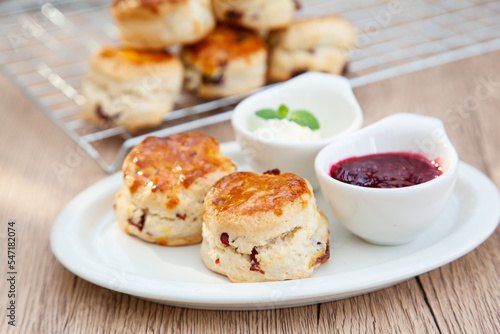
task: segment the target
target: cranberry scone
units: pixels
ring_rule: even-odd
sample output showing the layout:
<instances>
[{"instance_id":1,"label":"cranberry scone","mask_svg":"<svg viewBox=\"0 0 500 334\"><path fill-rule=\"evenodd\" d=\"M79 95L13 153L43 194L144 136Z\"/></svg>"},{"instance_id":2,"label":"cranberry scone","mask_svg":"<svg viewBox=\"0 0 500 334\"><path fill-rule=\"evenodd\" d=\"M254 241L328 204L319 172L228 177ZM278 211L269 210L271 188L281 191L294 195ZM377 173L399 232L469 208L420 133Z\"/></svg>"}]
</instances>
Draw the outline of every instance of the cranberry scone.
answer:
<instances>
[{"instance_id":1,"label":"cranberry scone","mask_svg":"<svg viewBox=\"0 0 500 334\"><path fill-rule=\"evenodd\" d=\"M88 72L82 84L82 94L85 98L85 102L82 108L83 117L95 123L112 126L125 126L128 130L133 131L162 123L166 114L172 110L176 99L182 87L183 77L183 67L181 61L175 56L169 53L161 51L147 51L122 48L107 48L91 57Z\"/></svg>"},{"instance_id":2,"label":"cranberry scone","mask_svg":"<svg viewBox=\"0 0 500 334\"><path fill-rule=\"evenodd\" d=\"M355 46L357 35L355 28L347 21L336 15L330 15L321 17L303 20L294 22L286 28L274 31L269 35L270 51L268 78L272 81L284 81L304 72L313 71L324 72L334 74L342 74L347 62L350 50Z\"/></svg>"},{"instance_id":3,"label":"cranberry scone","mask_svg":"<svg viewBox=\"0 0 500 334\"><path fill-rule=\"evenodd\" d=\"M162 49L171 45L197 42L206 36L215 26L215 19L212 12L210 0L115 0L112 6L112 13L115 18L120 33L122 46L140 49Z\"/></svg>"},{"instance_id":4,"label":"cranberry scone","mask_svg":"<svg viewBox=\"0 0 500 334\"><path fill-rule=\"evenodd\" d=\"M185 85L188 90L196 92L201 96L207 98L222 97L245 92L260 87L265 83L267 66L267 47L260 37L254 32L243 29L224 26L218 26L209 36L199 43L183 48L181 55L186 71Z\"/></svg>"},{"instance_id":5,"label":"cranberry scone","mask_svg":"<svg viewBox=\"0 0 500 334\"><path fill-rule=\"evenodd\" d=\"M116 196L114 208L119 226L126 232L143 240L169 246L184 245L198 243L203 239L201 233L203 204L206 195L209 190L219 179L235 170L235 164L220 151L218 143L212 138L207 135L195 134L177 134L166 137L148 137L142 142L134 147L123 163L124 185Z\"/></svg>"},{"instance_id":6,"label":"cranberry scone","mask_svg":"<svg viewBox=\"0 0 500 334\"><path fill-rule=\"evenodd\" d=\"M244 27L255 30L266 30L280 28L287 26L292 21L295 10L300 6L297 0L275 0L271 1L267 0L212 0L214 13L218 21L224 22Z\"/></svg>"},{"instance_id":7,"label":"cranberry scone","mask_svg":"<svg viewBox=\"0 0 500 334\"><path fill-rule=\"evenodd\" d=\"M329 224L323 212L318 209L311 186L307 180L291 173L279 174L274 171L268 174L261 174L249 172L236 172L224 177L215 184L204 199L201 255L206 266L213 271L225 275L233 282L256 282L306 278L312 275L314 269L329 259Z\"/></svg>"}]
</instances>

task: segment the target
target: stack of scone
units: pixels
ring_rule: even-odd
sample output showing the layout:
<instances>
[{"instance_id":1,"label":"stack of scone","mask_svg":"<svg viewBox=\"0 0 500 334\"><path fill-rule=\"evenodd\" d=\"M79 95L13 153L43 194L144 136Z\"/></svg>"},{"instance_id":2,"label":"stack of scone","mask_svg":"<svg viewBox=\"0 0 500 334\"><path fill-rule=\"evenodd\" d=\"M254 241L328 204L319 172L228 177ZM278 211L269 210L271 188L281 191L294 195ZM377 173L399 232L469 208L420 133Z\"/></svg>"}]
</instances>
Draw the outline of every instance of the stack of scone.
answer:
<instances>
[{"instance_id":1,"label":"stack of scone","mask_svg":"<svg viewBox=\"0 0 500 334\"><path fill-rule=\"evenodd\" d=\"M235 172L236 165L220 151L218 143L212 138L201 134L176 134L164 138L149 137L133 148L123 163L124 185L116 195L114 209L119 226L126 232L145 241L168 246L188 245L201 242L201 257L208 268L217 273L225 275L233 282L256 282L306 278L312 275L314 269L329 259L329 244L330 234L328 222L323 212L318 209L312 188L308 181L294 174L281 174L277 169L261 174L249 172Z\"/></svg>"},{"instance_id":2,"label":"stack of scone","mask_svg":"<svg viewBox=\"0 0 500 334\"><path fill-rule=\"evenodd\" d=\"M169 47L179 44L194 43L202 39L214 29L215 23L210 0L114 0L112 7L112 12L120 32L120 39L124 48L108 48L101 51L91 58L89 71L82 85L82 92L86 100L82 109L85 118L99 124L118 126L123 126L132 131L162 123L167 113L171 111L182 87L184 72L182 64L177 56L166 51Z\"/></svg>"},{"instance_id":3,"label":"stack of scone","mask_svg":"<svg viewBox=\"0 0 500 334\"><path fill-rule=\"evenodd\" d=\"M293 0L275 0L271 1L255 0L212 0L213 10L219 26L203 40L193 45L185 47L182 53L182 59L186 67L186 88L202 97L211 98L228 96L249 91L264 85L267 77L268 48L259 33L286 26L291 22L296 6Z\"/></svg>"},{"instance_id":4,"label":"stack of scone","mask_svg":"<svg viewBox=\"0 0 500 334\"><path fill-rule=\"evenodd\" d=\"M340 75L345 68L350 50L355 44L356 34L352 25L335 15L293 22L293 14L300 4L295 0L115 0L111 8L120 33L120 40L124 48L106 48L91 58L89 71L82 85L82 94L87 99L82 109L85 118L99 124L124 127L131 131L160 124L172 109L184 82L186 90L204 98L217 98L246 92L264 85L266 81L282 81L307 71L319 71ZM178 56L168 52L174 44L183 46L181 54L183 65ZM262 40L261 35L269 35L269 46Z\"/></svg>"},{"instance_id":5,"label":"stack of scone","mask_svg":"<svg viewBox=\"0 0 500 334\"><path fill-rule=\"evenodd\" d=\"M186 87L204 97L221 97L247 91L262 85L267 81L282 81L307 71L318 71L335 74L342 74L346 66L349 52L355 45L356 33L353 26L341 18L333 15L293 22L293 14L298 6L296 1L290 0L265 1L261 0L213 0L213 9L220 26L203 40L184 49L182 59L186 67ZM269 33L269 45L267 49L259 39L258 33L265 35ZM241 42L242 31L246 30L246 39ZM261 55L268 52L267 60Z\"/></svg>"}]
</instances>

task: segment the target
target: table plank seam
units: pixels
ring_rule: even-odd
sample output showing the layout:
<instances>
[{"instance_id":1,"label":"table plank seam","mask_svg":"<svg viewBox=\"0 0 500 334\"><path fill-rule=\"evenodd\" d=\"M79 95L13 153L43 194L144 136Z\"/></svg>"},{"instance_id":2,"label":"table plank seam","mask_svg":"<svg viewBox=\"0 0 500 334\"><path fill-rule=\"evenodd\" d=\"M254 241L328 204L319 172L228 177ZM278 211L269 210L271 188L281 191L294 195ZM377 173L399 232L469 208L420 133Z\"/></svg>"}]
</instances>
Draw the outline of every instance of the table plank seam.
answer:
<instances>
[{"instance_id":1,"label":"table plank seam","mask_svg":"<svg viewBox=\"0 0 500 334\"><path fill-rule=\"evenodd\" d=\"M416 279L417 286L418 286L422 294L424 301L428 308L439 332L439 334L442 334L442 332L438 322L437 319L436 315L430 303L426 292L424 288L423 287L420 277L421 276L417 276Z\"/></svg>"}]
</instances>

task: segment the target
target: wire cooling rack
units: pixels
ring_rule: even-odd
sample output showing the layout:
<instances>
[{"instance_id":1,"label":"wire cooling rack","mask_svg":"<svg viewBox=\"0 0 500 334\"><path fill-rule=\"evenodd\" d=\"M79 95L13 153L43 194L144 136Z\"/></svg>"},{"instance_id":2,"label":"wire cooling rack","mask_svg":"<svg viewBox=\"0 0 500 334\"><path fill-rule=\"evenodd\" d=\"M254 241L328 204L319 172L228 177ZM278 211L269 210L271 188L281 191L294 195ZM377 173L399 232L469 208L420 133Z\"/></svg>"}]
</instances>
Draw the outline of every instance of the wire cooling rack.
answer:
<instances>
[{"instance_id":1,"label":"wire cooling rack","mask_svg":"<svg viewBox=\"0 0 500 334\"><path fill-rule=\"evenodd\" d=\"M118 33L109 12L109 0L51 1L28 1L19 0L0 2L0 62L2 71L9 77L59 126L109 173L117 169L130 148L139 142L147 135L166 135L228 120L231 114L230 108L245 96L241 95L212 101L200 100L188 94L180 95L175 111L169 114L161 128L153 132L132 137L122 127L104 128L89 124L80 118L80 107L84 100L80 93L80 86L86 71L87 58L104 45L117 45ZM353 22L359 33L359 47L353 51L346 76L354 87L500 49L500 2L493 0L397 0L387 1L367 0L349 1L301 0L302 6L296 16L300 18L336 13ZM111 156L103 154L112 151Z\"/></svg>"}]
</instances>

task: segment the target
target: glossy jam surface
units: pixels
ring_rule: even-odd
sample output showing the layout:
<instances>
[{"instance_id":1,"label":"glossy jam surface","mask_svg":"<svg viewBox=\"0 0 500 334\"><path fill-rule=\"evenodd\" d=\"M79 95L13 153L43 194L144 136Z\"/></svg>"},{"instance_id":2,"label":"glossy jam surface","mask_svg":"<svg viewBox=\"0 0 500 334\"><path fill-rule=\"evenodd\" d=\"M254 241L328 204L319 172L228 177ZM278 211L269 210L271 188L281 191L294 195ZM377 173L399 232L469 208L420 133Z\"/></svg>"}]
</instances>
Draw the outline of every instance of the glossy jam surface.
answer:
<instances>
[{"instance_id":1,"label":"glossy jam surface","mask_svg":"<svg viewBox=\"0 0 500 334\"><path fill-rule=\"evenodd\" d=\"M332 177L342 182L369 188L398 188L411 186L423 183L432 180L442 174L442 167L435 161L430 161L420 154L401 152L389 153L376 154L350 158L343 160L335 164L331 167L330 174Z\"/></svg>"}]
</instances>

